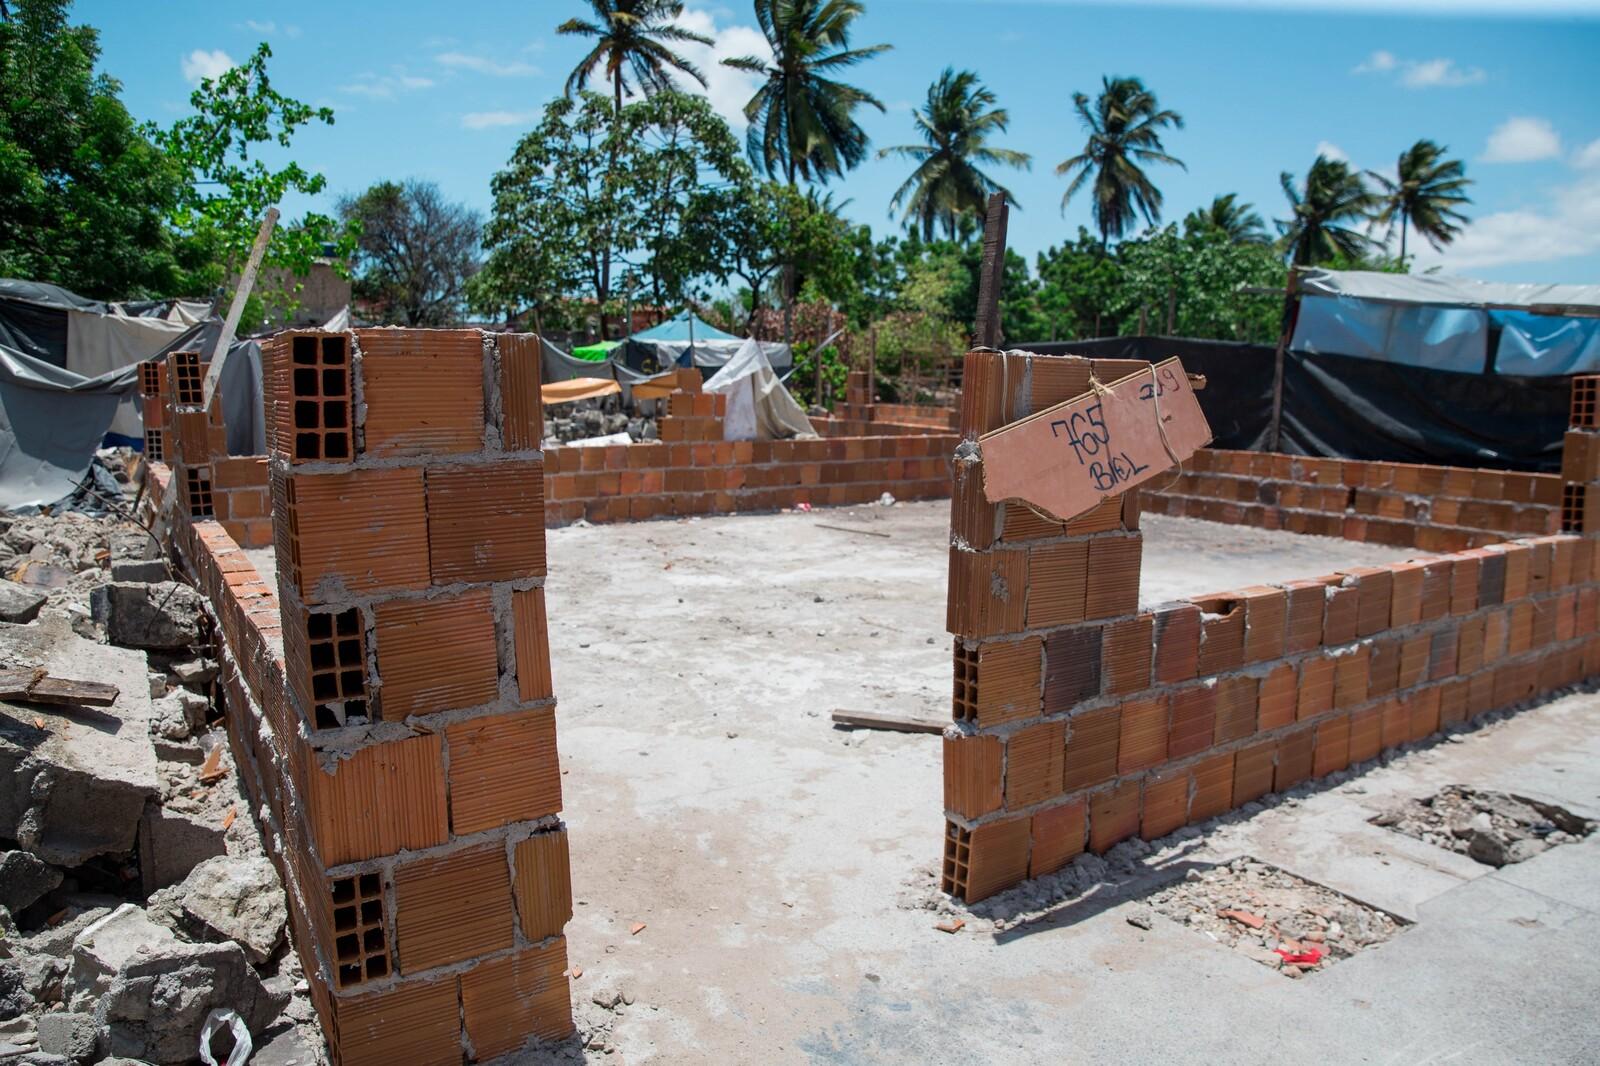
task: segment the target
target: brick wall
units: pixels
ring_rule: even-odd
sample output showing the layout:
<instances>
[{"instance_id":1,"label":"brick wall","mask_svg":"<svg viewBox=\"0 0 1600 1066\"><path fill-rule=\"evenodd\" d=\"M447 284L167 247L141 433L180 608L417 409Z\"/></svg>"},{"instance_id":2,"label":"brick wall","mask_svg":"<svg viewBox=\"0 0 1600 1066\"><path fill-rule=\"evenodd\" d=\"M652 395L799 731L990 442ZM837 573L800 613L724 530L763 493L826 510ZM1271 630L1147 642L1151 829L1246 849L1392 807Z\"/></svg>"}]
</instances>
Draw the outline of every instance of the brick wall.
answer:
<instances>
[{"instance_id":1,"label":"brick wall","mask_svg":"<svg viewBox=\"0 0 1600 1066\"><path fill-rule=\"evenodd\" d=\"M1508 536L1549 534L1561 530L1562 478L1556 475L1530 474L1493 470L1317 458L1265 453L1206 449L1188 460L1180 477L1157 479L1141 493L1146 511L1435 551L1450 551L1500 542Z\"/></svg>"},{"instance_id":2,"label":"brick wall","mask_svg":"<svg viewBox=\"0 0 1600 1066\"><path fill-rule=\"evenodd\" d=\"M989 505L981 496L981 458L963 445L954 465L948 623L954 642L953 726L944 739L945 793L944 890L971 902L1059 868L1084 849L1102 852L1132 835L1152 839L1462 721L1600 673L1600 570L1592 540L1557 533L1382 567L1352 569L1310 580L1259 584L1140 611L1138 505L1125 496L1063 526L1015 504ZM967 440L1082 391L1092 364L1079 358L973 353L967 356L962 433Z\"/></svg>"},{"instance_id":3,"label":"brick wall","mask_svg":"<svg viewBox=\"0 0 1600 1066\"><path fill-rule=\"evenodd\" d=\"M634 521L678 515L726 514L787 508L803 502L814 506L856 504L877 500L885 491L900 499L943 498L949 491L949 455L957 441L954 435L919 432L915 435L806 440L675 443L654 442L603 447L559 448L548 452L545 485L548 520L553 526L585 517L590 522Z\"/></svg>"},{"instance_id":4,"label":"brick wall","mask_svg":"<svg viewBox=\"0 0 1600 1066\"><path fill-rule=\"evenodd\" d=\"M277 574L276 595L218 521L184 515L171 537L218 616L230 744L290 897L294 942L335 1061L343 1066L484 1060L572 1032L563 930L572 906L546 631L537 341L525 336L459 331L363 330L280 334L264 351ZM156 493L181 489L177 471L152 466Z\"/></svg>"}]
</instances>

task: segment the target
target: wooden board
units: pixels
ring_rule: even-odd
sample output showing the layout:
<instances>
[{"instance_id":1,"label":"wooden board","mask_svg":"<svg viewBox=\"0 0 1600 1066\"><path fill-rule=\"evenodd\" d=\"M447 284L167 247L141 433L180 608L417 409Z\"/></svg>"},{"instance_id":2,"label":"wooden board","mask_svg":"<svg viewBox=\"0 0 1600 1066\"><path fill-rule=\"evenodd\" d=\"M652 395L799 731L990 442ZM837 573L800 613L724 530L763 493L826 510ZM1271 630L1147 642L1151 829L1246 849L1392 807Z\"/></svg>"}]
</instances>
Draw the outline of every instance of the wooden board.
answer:
<instances>
[{"instance_id":1,"label":"wooden board","mask_svg":"<svg viewBox=\"0 0 1600 1066\"><path fill-rule=\"evenodd\" d=\"M42 669L25 669L0 669L0 699L53 705L112 706L119 693L118 687L110 684L53 677Z\"/></svg>"},{"instance_id":2,"label":"wooden board","mask_svg":"<svg viewBox=\"0 0 1600 1066\"><path fill-rule=\"evenodd\" d=\"M942 734L949 722L930 719L905 717L844 710L834 710L831 716L833 722L837 725L855 728L864 728L903 732Z\"/></svg>"},{"instance_id":3,"label":"wooden board","mask_svg":"<svg viewBox=\"0 0 1600 1066\"><path fill-rule=\"evenodd\" d=\"M1212 434L1180 360L1172 358L980 437L985 497L992 503L1018 498L1064 522L1079 516L1109 498L1166 473L1212 440Z\"/></svg>"}]
</instances>

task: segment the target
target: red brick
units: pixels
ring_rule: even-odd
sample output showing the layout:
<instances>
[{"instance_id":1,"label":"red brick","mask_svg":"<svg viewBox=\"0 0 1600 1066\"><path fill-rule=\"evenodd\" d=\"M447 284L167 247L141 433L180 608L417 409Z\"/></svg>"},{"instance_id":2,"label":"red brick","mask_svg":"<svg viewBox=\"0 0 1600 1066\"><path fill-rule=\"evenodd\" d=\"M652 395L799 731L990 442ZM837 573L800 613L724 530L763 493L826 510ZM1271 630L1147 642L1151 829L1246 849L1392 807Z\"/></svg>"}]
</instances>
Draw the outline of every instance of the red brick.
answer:
<instances>
[{"instance_id":1,"label":"red brick","mask_svg":"<svg viewBox=\"0 0 1600 1066\"><path fill-rule=\"evenodd\" d=\"M1197 675L1204 677L1237 668L1243 664L1245 612L1242 602L1222 597L1210 597L1194 601L1203 609L1201 625L1202 631Z\"/></svg>"},{"instance_id":2,"label":"red brick","mask_svg":"<svg viewBox=\"0 0 1600 1066\"><path fill-rule=\"evenodd\" d=\"M1167 835L1182 827L1187 822L1191 779L1188 768L1154 773L1145 782L1139 835L1146 840L1154 840Z\"/></svg>"},{"instance_id":3,"label":"red brick","mask_svg":"<svg viewBox=\"0 0 1600 1066\"><path fill-rule=\"evenodd\" d=\"M1283 590L1264 586L1253 586L1242 591L1242 597L1246 613L1245 626L1244 663L1254 663L1282 657L1286 641L1287 599Z\"/></svg>"},{"instance_id":4,"label":"red brick","mask_svg":"<svg viewBox=\"0 0 1600 1066\"><path fill-rule=\"evenodd\" d=\"M514 460L481 466L430 468L427 474L428 552L433 584L440 585L463 581L502 581L545 574L545 556L542 461Z\"/></svg>"},{"instance_id":5,"label":"red brick","mask_svg":"<svg viewBox=\"0 0 1600 1066\"><path fill-rule=\"evenodd\" d=\"M1235 757L1233 752L1224 752L1208 756L1194 765L1194 792L1190 807L1189 819L1192 824L1220 815L1234 806L1232 792L1235 770Z\"/></svg>"},{"instance_id":6,"label":"red brick","mask_svg":"<svg viewBox=\"0 0 1600 1066\"><path fill-rule=\"evenodd\" d=\"M1294 666L1288 663L1279 663L1260 681L1258 716L1258 727L1260 731L1267 732L1292 723L1296 716L1298 680Z\"/></svg>"},{"instance_id":7,"label":"red brick","mask_svg":"<svg viewBox=\"0 0 1600 1066\"><path fill-rule=\"evenodd\" d=\"M1111 695L1123 695L1142 691L1150 686L1153 631L1153 617L1147 614L1111 623L1105 627L1103 650L1105 677L1105 691Z\"/></svg>"},{"instance_id":8,"label":"red brick","mask_svg":"<svg viewBox=\"0 0 1600 1066\"><path fill-rule=\"evenodd\" d=\"M1216 688L1215 744L1220 745L1247 737L1257 730L1258 680L1244 675L1220 679Z\"/></svg>"},{"instance_id":9,"label":"red brick","mask_svg":"<svg viewBox=\"0 0 1600 1066\"><path fill-rule=\"evenodd\" d=\"M1103 853L1119 842L1137 834L1139 830L1141 810L1141 785L1139 780L1132 780L1092 794L1089 799L1090 850L1098 854Z\"/></svg>"},{"instance_id":10,"label":"red brick","mask_svg":"<svg viewBox=\"0 0 1600 1066\"><path fill-rule=\"evenodd\" d=\"M1114 777L1117 772L1120 725L1120 707L1106 707L1074 716L1068 720L1064 751L1063 786L1065 791L1070 792L1099 784Z\"/></svg>"},{"instance_id":11,"label":"red brick","mask_svg":"<svg viewBox=\"0 0 1600 1066\"><path fill-rule=\"evenodd\" d=\"M969 819L976 818L1001 808L1002 802L1002 763L1003 745L1000 738L992 735L943 738L944 761L944 804L946 809Z\"/></svg>"},{"instance_id":12,"label":"red brick","mask_svg":"<svg viewBox=\"0 0 1600 1066\"><path fill-rule=\"evenodd\" d=\"M1195 678L1198 664L1201 612L1199 607L1192 604L1179 603L1160 606L1154 612L1155 629L1154 681L1158 684L1167 684Z\"/></svg>"},{"instance_id":13,"label":"red brick","mask_svg":"<svg viewBox=\"0 0 1600 1066\"><path fill-rule=\"evenodd\" d=\"M1048 800L1062 792L1065 722L1053 721L1025 728L1011 735L1006 742L1005 804L1008 809L1017 810Z\"/></svg>"},{"instance_id":14,"label":"red brick","mask_svg":"<svg viewBox=\"0 0 1600 1066\"><path fill-rule=\"evenodd\" d=\"M499 692L495 626L488 589L475 589L458 596L429 599L387 600L374 607L376 656L381 685L377 692L382 719L399 721L411 715L474 707L493 701Z\"/></svg>"},{"instance_id":15,"label":"red brick","mask_svg":"<svg viewBox=\"0 0 1600 1066\"><path fill-rule=\"evenodd\" d=\"M1125 775L1157 765L1167 759L1170 711L1168 696L1161 695L1125 701L1121 708L1121 730L1117 768L1118 774Z\"/></svg>"},{"instance_id":16,"label":"red brick","mask_svg":"<svg viewBox=\"0 0 1600 1066\"><path fill-rule=\"evenodd\" d=\"M1168 748L1170 758L1177 759L1206 750L1212 743L1216 717L1217 691L1214 683L1204 683L1172 693L1172 725Z\"/></svg>"},{"instance_id":17,"label":"red brick","mask_svg":"<svg viewBox=\"0 0 1600 1066\"><path fill-rule=\"evenodd\" d=\"M1039 877L1055 872L1084 850L1086 839L1085 803L1081 798L1037 811L1032 816L1032 851L1028 877Z\"/></svg>"},{"instance_id":18,"label":"red brick","mask_svg":"<svg viewBox=\"0 0 1600 1066\"><path fill-rule=\"evenodd\" d=\"M515 919L504 843L496 841L437 857L399 864L394 872L396 950L401 973L408 975L508 948L513 945Z\"/></svg>"},{"instance_id":19,"label":"red brick","mask_svg":"<svg viewBox=\"0 0 1600 1066\"><path fill-rule=\"evenodd\" d=\"M1239 749L1235 754L1233 792L1232 800L1235 805L1242 805L1254 801L1272 790L1277 742L1269 739Z\"/></svg>"},{"instance_id":20,"label":"red brick","mask_svg":"<svg viewBox=\"0 0 1600 1066\"><path fill-rule=\"evenodd\" d=\"M1025 816L988 823L975 827L971 832L969 869L964 900L971 904L1019 883L1028 876L1031 818Z\"/></svg>"},{"instance_id":21,"label":"red brick","mask_svg":"<svg viewBox=\"0 0 1600 1066\"><path fill-rule=\"evenodd\" d=\"M449 774L451 821L454 834L463 835L521 821L530 821L561 811L562 799L554 709L538 708L504 715L484 716L450 725L445 731L449 749Z\"/></svg>"},{"instance_id":22,"label":"red brick","mask_svg":"<svg viewBox=\"0 0 1600 1066\"><path fill-rule=\"evenodd\" d=\"M485 1060L517 1051L533 1037L552 1042L574 1033L569 997L565 938L559 938L548 944L531 946L515 954L478 963L461 975L461 1014L477 1060Z\"/></svg>"}]
</instances>

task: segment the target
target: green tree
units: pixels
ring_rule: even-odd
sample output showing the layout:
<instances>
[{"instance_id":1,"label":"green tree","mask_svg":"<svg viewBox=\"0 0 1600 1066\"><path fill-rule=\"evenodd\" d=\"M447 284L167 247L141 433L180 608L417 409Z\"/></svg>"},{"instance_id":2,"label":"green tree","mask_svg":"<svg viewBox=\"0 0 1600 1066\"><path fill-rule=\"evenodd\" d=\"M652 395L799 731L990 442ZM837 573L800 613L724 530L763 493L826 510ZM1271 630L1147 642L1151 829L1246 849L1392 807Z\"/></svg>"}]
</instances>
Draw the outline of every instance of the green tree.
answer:
<instances>
[{"instance_id":1,"label":"green tree","mask_svg":"<svg viewBox=\"0 0 1600 1066\"><path fill-rule=\"evenodd\" d=\"M596 21L574 18L557 26L557 33L595 38L595 44L569 75L564 91L568 97L587 88L590 76L601 66L612 87L614 113L621 115L624 97L632 91L628 79L629 71L646 96L672 89L670 70L680 71L704 86L708 83L703 73L663 42L713 44L711 39L683 28L673 21L682 14L683 4L677 0L588 0Z\"/></svg>"},{"instance_id":2,"label":"green tree","mask_svg":"<svg viewBox=\"0 0 1600 1066\"><path fill-rule=\"evenodd\" d=\"M0 24L0 275L54 282L90 297L117 298L188 293L185 270L193 258L175 243L165 221L179 202L186 174L151 141L150 131L133 120L119 98L120 83L94 71L100 52L97 30L68 24L68 0L18 0Z\"/></svg>"},{"instance_id":3,"label":"green tree","mask_svg":"<svg viewBox=\"0 0 1600 1066\"><path fill-rule=\"evenodd\" d=\"M849 42L851 25L865 10L860 0L755 0L755 15L774 57L770 64L755 56L724 59L724 65L761 76L764 82L743 110L749 123L747 146L751 161L768 176L782 175L791 186L799 178L823 183L858 165L865 159L868 137L853 117L859 106L872 106L883 112L885 106L868 92L834 79L837 73L891 49L886 43L853 50Z\"/></svg>"},{"instance_id":4,"label":"green tree","mask_svg":"<svg viewBox=\"0 0 1600 1066\"><path fill-rule=\"evenodd\" d=\"M1283 268L1278 255L1267 245L1236 242L1221 227L1186 227L1183 233L1173 224L1144 236L1119 243L1116 252L1121 275L1110 308L1118 316L1125 331L1142 322L1144 329L1179 336L1267 343L1276 337L1281 303L1274 297L1256 295L1241 290L1281 286Z\"/></svg>"},{"instance_id":5,"label":"green tree","mask_svg":"<svg viewBox=\"0 0 1600 1066\"><path fill-rule=\"evenodd\" d=\"M1423 138L1400 154L1397 163L1397 176L1395 180L1374 172L1367 173L1381 188L1381 207L1375 221L1388 225L1391 233L1397 224L1400 235L1399 259L1405 262L1408 226L1413 227L1437 250L1452 242L1469 219L1456 208L1472 203L1465 190L1474 182L1466 177L1463 162L1445 158L1446 148Z\"/></svg>"},{"instance_id":6,"label":"green tree","mask_svg":"<svg viewBox=\"0 0 1600 1066\"><path fill-rule=\"evenodd\" d=\"M1280 233L1280 244L1291 263L1300 266L1314 265L1341 255L1350 258L1360 258L1373 243L1364 233L1353 227L1370 219L1379 202L1357 172L1353 172L1344 161L1331 159L1319 154L1308 172L1303 190L1297 189L1291 172L1280 174L1280 182L1291 207L1290 219L1275 221Z\"/></svg>"},{"instance_id":7,"label":"green tree","mask_svg":"<svg viewBox=\"0 0 1600 1066\"><path fill-rule=\"evenodd\" d=\"M379 182L357 196L340 199L339 216L358 225L360 233L353 259L354 294L366 304L366 314L374 314L386 324L428 327L454 326L460 322L468 280L479 270L482 220L475 211L445 199L436 183L410 180Z\"/></svg>"},{"instance_id":8,"label":"green tree","mask_svg":"<svg viewBox=\"0 0 1600 1066\"><path fill-rule=\"evenodd\" d=\"M1253 205L1239 202L1235 193L1217 195L1208 207L1194 210L1185 220L1185 230L1213 228L1227 236L1230 241L1241 244L1266 245L1270 242L1262 217L1253 209Z\"/></svg>"},{"instance_id":9,"label":"green tree","mask_svg":"<svg viewBox=\"0 0 1600 1066\"><path fill-rule=\"evenodd\" d=\"M1117 334L1119 317L1111 311L1123 277L1117 257L1108 254L1100 241L1080 225L1076 240L1051 247L1037 256L1036 267L1039 284L1036 303L1042 322L1041 336L1048 340L1092 338Z\"/></svg>"},{"instance_id":10,"label":"green tree","mask_svg":"<svg viewBox=\"0 0 1600 1066\"><path fill-rule=\"evenodd\" d=\"M181 119L157 138L167 157L188 176L170 220L179 235L203 250L210 265L200 276L208 285L216 285L243 269L265 211L293 193L312 197L325 191L326 179L292 161L274 170L255 154L262 145L289 149L298 130L312 123L333 125L332 109L311 106L275 90L266 67L272 50L262 42L249 59L214 79L205 78L189 98L194 113ZM356 228L316 212L309 212L294 223L276 227L263 264L303 277L316 258L329 255L340 262L355 249ZM293 293L272 294L281 305L293 303Z\"/></svg>"},{"instance_id":11,"label":"green tree","mask_svg":"<svg viewBox=\"0 0 1600 1066\"><path fill-rule=\"evenodd\" d=\"M1160 108L1155 95L1137 77L1104 77L1101 93L1092 101L1085 93L1075 93L1072 102L1089 137L1082 152L1055 167L1058 177L1076 172L1062 199L1063 211L1073 195L1093 179L1092 213L1104 245L1114 236L1120 238L1134 225L1136 216L1142 214L1148 224L1158 223L1163 200L1160 192L1142 167L1155 162L1185 167L1182 162L1165 152L1160 133L1165 127L1183 128L1181 114Z\"/></svg>"},{"instance_id":12,"label":"green tree","mask_svg":"<svg viewBox=\"0 0 1600 1066\"><path fill-rule=\"evenodd\" d=\"M780 182L763 181L741 183L710 191L706 196L716 204L708 209L701 232L706 242L706 254L715 276L724 283L736 279L743 282L749 294L745 327L747 331L758 315L779 271L792 264L804 287L834 300L848 294L854 285L854 246L849 228L823 201Z\"/></svg>"},{"instance_id":13,"label":"green tree","mask_svg":"<svg viewBox=\"0 0 1600 1066\"><path fill-rule=\"evenodd\" d=\"M989 196L999 191L1016 207L1014 195L981 170L979 164L1026 168L1032 166L1029 154L987 145L989 137L1008 130L1009 112L996 106L995 93L983 86L974 72L947 68L929 88L925 103L913 113L917 130L926 144L888 147L879 151L879 158L895 155L917 162L918 166L891 198L891 213L903 205L907 224L920 224L924 240L931 240L936 222L942 224L948 237L955 238L958 215L982 215Z\"/></svg>"}]
</instances>

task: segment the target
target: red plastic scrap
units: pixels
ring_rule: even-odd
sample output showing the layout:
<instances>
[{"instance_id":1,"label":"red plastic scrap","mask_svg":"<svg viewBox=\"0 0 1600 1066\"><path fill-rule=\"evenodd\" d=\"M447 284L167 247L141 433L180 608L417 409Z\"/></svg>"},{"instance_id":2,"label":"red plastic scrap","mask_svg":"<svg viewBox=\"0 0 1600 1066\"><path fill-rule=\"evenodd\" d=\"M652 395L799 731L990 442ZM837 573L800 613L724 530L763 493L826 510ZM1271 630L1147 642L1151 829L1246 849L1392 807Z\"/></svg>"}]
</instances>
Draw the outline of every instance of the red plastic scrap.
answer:
<instances>
[{"instance_id":1,"label":"red plastic scrap","mask_svg":"<svg viewBox=\"0 0 1600 1066\"><path fill-rule=\"evenodd\" d=\"M1313 946L1294 951L1283 949L1275 949L1276 953L1280 955L1286 964L1303 965L1317 965L1323 960L1323 952L1318 948Z\"/></svg>"}]
</instances>

